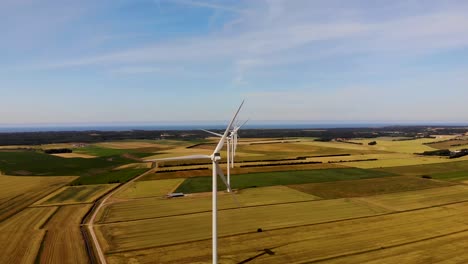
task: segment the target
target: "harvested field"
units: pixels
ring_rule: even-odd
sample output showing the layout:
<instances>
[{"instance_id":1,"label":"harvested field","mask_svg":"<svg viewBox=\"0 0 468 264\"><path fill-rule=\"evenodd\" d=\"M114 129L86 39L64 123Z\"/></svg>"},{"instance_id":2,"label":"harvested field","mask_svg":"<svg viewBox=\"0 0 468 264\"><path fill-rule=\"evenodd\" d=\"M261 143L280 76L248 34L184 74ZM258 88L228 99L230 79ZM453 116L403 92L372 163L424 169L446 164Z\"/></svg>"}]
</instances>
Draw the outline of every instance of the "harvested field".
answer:
<instances>
[{"instance_id":1,"label":"harvested field","mask_svg":"<svg viewBox=\"0 0 468 264\"><path fill-rule=\"evenodd\" d=\"M44 227L48 231L44 241L39 259L41 263L75 263L79 264L84 263L89 263L89 261L84 242L80 229L81 220L91 207L91 205L70 205L66 206L61 206Z\"/></svg>"},{"instance_id":2,"label":"harvested field","mask_svg":"<svg viewBox=\"0 0 468 264\"><path fill-rule=\"evenodd\" d=\"M151 168L151 163L147 162L148 163L132 163L120 166L114 169L115 170L129 169L132 168L136 169L140 169L144 168L149 169Z\"/></svg>"},{"instance_id":3,"label":"harvested field","mask_svg":"<svg viewBox=\"0 0 468 264\"><path fill-rule=\"evenodd\" d=\"M422 240L417 242L389 248L385 248L370 252L364 252L359 254L337 258L323 263L341 264L350 263L382 264L405 263L421 264L434 263L468 263L468 254L466 254L466 242L468 239L468 231L463 232L453 232L453 234L437 237L432 239Z\"/></svg>"},{"instance_id":4,"label":"harvested field","mask_svg":"<svg viewBox=\"0 0 468 264\"><path fill-rule=\"evenodd\" d=\"M241 174L232 176L231 183L232 188L239 189L254 187L260 187L280 185L302 184L307 183L326 182L346 180L350 180L393 176L393 174L378 172L379 171L366 170L354 168L343 168L341 169L315 170L293 171L259 173ZM211 190L211 177L195 177L186 179L175 191L186 193L206 192ZM223 182L219 182L218 189L223 188Z\"/></svg>"},{"instance_id":5,"label":"harvested field","mask_svg":"<svg viewBox=\"0 0 468 264\"><path fill-rule=\"evenodd\" d=\"M88 158L86 159L92 158L96 158L96 156L84 154L76 153L61 153L59 154L51 154L54 156L65 158Z\"/></svg>"},{"instance_id":6,"label":"harvested field","mask_svg":"<svg viewBox=\"0 0 468 264\"><path fill-rule=\"evenodd\" d=\"M343 199L330 200L292 203L253 207L246 207L238 209L220 210L218 215L219 235L224 236L255 232L260 227L266 230L311 224L349 218L374 215L389 212L381 208L366 206ZM211 235L211 212L198 213L128 222L101 225L97 226L97 233L106 252L113 253L120 251L134 250L143 248L208 239Z\"/></svg>"},{"instance_id":7,"label":"harvested field","mask_svg":"<svg viewBox=\"0 0 468 264\"><path fill-rule=\"evenodd\" d=\"M0 223L0 255L2 256L0 259L0 263L34 263L46 231L38 229L50 218L56 210L56 207L45 207L43 208L28 208L8 219Z\"/></svg>"},{"instance_id":8,"label":"harvested field","mask_svg":"<svg viewBox=\"0 0 468 264\"><path fill-rule=\"evenodd\" d=\"M103 215L100 219L100 223L108 222L131 221L141 219L154 218L201 212L209 212L211 209L211 193L194 195L181 198L167 199L141 199L121 202L105 206ZM319 199L318 197L294 190L284 186L276 186L272 187L267 187L247 189L236 193L236 197L242 207L255 206L279 203L289 203L314 200ZM236 204L228 193L222 192L218 192L218 209L238 208Z\"/></svg>"},{"instance_id":9,"label":"harvested field","mask_svg":"<svg viewBox=\"0 0 468 264\"><path fill-rule=\"evenodd\" d=\"M409 176L399 176L395 177L388 177L368 179L358 180L307 184L295 185L289 185L288 187L310 194L318 196L327 199L368 196L382 194L425 189L441 187L445 187L453 185L452 183L437 181Z\"/></svg>"},{"instance_id":10,"label":"harvested field","mask_svg":"<svg viewBox=\"0 0 468 264\"><path fill-rule=\"evenodd\" d=\"M219 238L220 263L246 263L250 260L254 263L280 264L287 263L303 263L325 261L322 263L368 263L407 263L431 263L433 259L450 260L466 258L466 242L462 239L467 237L466 232L456 236L450 235L467 230L468 220L468 203L392 214L335 222L273 230L265 228L264 232L259 233L255 232L233 236ZM126 263L130 258L143 263L157 262L162 263L200 263L209 262L211 257L211 241L207 239L202 241L192 242L111 254L108 258L110 263ZM386 255L391 252L395 252L394 257L386 261ZM455 238L453 245L450 239L441 239L445 236ZM229 224L237 226L235 221ZM457 258L456 253L463 255ZM400 248L407 250L396 251ZM404 253L400 258L399 252ZM440 244L443 248L436 248ZM413 247L417 251L410 251ZM439 252L443 256L436 256Z\"/></svg>"},{"instance_id":11,"label":"harvested field","mask_svg":"<svg viewBox=\"0 0 468 264\"><path fill-rule=\"evenodd\" d=\"M89 203L93 202L97 199L104 194L117 186L119 184L102 184L98 185L71 186L64 187L42 199L34 205L60 205L78 203Z\"/></svg>"},{"instance_id":12,"label":"harvested field","mask_svg":"<svg viewBox=\"0 0 468 264\"><path fill-rule=\"evenodd\" d=\"M376 206L380 206L390 210L399 211L410 210L418 208L431 207L444 204L456 203L463 201L468 201L468 186L464 185L456 185L454 186L429 189L388 194L367 197L359 198L354 198Z\"/></svg>"},{"instance_id":13,"label":"harvested field","mask_svg":"<svg viewBox=\"0 0 468 264\"><path fill-rule=\"evenodd\" d=\"M181 184L185 179L183 178L178 178L176 179L161 180L138 182L133 182L126 186L125 189L120 190L114 197L121 198L129 198L134 199L132 198L153 197L160 197L164 196L169 193L174 191L180 183Z\"/></svg>"},{"instance_id":14,"label":"harvested field","mask_svg":"<svg viewBox=\"0 0 468 264\"><path fill-rule=\"evenodd\" d=\"M0 175L0 222L5 219L20 211L31 204L77 178L77 177L62 176L48 177L43 177L35 176L31 177L21 176L12 176Z\"/></svg>"}]
</instances>

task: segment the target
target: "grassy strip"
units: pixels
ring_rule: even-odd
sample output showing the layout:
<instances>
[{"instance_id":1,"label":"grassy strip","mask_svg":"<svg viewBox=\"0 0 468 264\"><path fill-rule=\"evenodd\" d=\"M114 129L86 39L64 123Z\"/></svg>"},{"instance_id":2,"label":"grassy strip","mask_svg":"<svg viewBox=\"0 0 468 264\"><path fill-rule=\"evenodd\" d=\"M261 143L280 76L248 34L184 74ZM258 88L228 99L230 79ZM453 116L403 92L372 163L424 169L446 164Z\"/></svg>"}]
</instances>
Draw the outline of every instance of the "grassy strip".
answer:
<instances>
[{"instance_id":1,"label":"grassy strip","mask_svg":"<svg viewBox=\"0 0 468 264\"><path fill-rule=\"evenodd\" d=\"M439 173L431 174L430 176L435 179L445 180L452 181L464 181L468 180L468 169L467 171L463 171L449 172Z\"/></svg>"},{"instance_id":2,"label":"grassy strip","mask_svg":"<svg viewBox=\"0 0 468 264\"><path fill-rule=\"evenodd\" d=\"M72 185L84 185L95 184L118 183L123 183L139 175L148 170L149 169L140 169L128 168L130 169L125 169L114 171L107 172L91 176L83 176L73 182Z\"/></svg>"},{"instance_id":3,"label":"grassy strip","mask_svg":"<svg viewBox=\"0 0 468 264\"><path fill-rule=\"evenodd\" d=\"M281 185L300 184L309 183L328 182L346 180L362 179L392 176L395 174L384 172L354 168L345 168L343 169L309 170L256 173L233 175L231 180L232 188L239 189L254 187L259 187ZM203 192L211 191L211 177L195 177L186 179L177 189L176 192L190 193ZM218 189L224 188L224 184L222 181L218 181Z\"/></svg>"}]
</instances>

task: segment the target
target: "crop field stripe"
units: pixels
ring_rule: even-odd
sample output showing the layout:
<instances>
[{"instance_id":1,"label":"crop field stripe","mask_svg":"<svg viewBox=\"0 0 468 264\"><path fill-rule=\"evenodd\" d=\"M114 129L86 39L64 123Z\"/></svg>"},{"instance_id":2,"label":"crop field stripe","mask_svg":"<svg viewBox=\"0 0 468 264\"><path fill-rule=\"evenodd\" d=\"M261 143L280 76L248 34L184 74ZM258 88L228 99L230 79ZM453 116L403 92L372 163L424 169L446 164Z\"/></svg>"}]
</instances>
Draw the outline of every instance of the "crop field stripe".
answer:
<instances>
[{"instance_id":1,"label":"crop field stripe","mask_svg":"<svg viewBox=\"0 0 468 264\"><path fill-rule=\"evenodd\" d=\"M457 231L454 231L449 233L437 235L433 236L406 242L387 245L384 247L375 247L375 248L362 251L359 251L345 254L332 256L318 259L310 261L302 262L303 263L317 263L325 261L328 261L336 259L348 257L358 255L369 253L382 250L382 249L386 249L395 248L420 242L428 241L431 240L444 237L462 233L467 232L468 232L468 228Z\"/></svg>"},{"instance_id":2,"label":"crop field stripe","mask_svg":"<svg viewBox=\"0 0 468 264\"><path fill-rule=\"evenodd\" d=\"M43 253L45 241L48 233L46 229L45 232L45 233L40 244L38 252L35 258L34 264L35 262L35 264L39 264L42 262L40 261L41 257L42 253Z\"/></svg>"},{"instance_id":3,"label":"crop field stripe","mask_svg":"<svg viewBox=\"0 0 468 264\"><path fill-rule=\"evenodd\" d=\"M125 222L135 222L153 219L169 218L172 217L190 215L205 213L211 212L211 210L206 210L202 211L199 211L195 212L178 214L162 216L159 216L143 218L130 220L112 221L107 221L103 223L96 224L96 226L100 225L100 226L108 224L120 223ZM310 200L296 201L279 203L269 204L252 205L248 206L241 206L241 208L238 208L234 206L230 208L218 208L217 211L223 211L236 210L244 208L262 207L276 205L295 204L299 203L314 202L323 201L319 199L312 199Z\"/></svg>"},{"instance_id":4,"label":"crop field stripe","mask_svg":"<svg viewBox=\"0 0 468 264\"><path fill-rule=\"evenodd\" d=\"M355 217L333 220L315 223L305 224L292 226L273 228L269 228L267 231L283 230L292 229L300 227L317 226L330 224L344 222L352 220L359 220L364 219L377 218L383 216L402 214L412 212L421 211L434 208L441 207L458 204L468 203L468 199L463 201L460 201L437 205L413 209L402 211L390 211L390 212L371 215ZM194 242L207 241L212 239L208 238L206 239L200 239L181 242L175 243L170 243L162 245L138 248L138 250L141 250L157 248L163 248L169 246L180 245ZM249 232L245 232L227 235L219 235L218 238L225 238L234 237L242 235L253 234L258 232L255 231L251 231ZM105 254L111 254L128 252L135 251L135 249L129 249L127 250L110 250ZM459 233L463 232L468 231L468 229L460 231L456 231L455 233ZM104 224L95 225L101 227L102 227L108 224L106 223ZM127 222L143 221L143 219L132 221L124 221ZM452 235L450 234L445 234L440 236ZM428 240L429 239L424 239L420 241ZM437 238L435 237L429 238L430 239ZM234 208L230 209L225 210L233 210Z\"/></svg>"},{"instance_id":5,"label":"crop field stripe","mask_svg":"<svg viewBox=\"0 0 468 264\"><path fill-rule=\"evenodd\" d=\"M340 169L315 170L271 172L253 173L234 175L233 174L231 184L232 188L246 188L254 186L259 187L281 185L287 185L308 183L327 182L346 180L361 179L395 176L396 174L379 171L367 170L355 168L342 168ZM179 187L176 191L185 193L208 192L211 188L211 177L195 177L191 178L187 178ZM223 188L222 182L218 184L218 188Z\"/></svg>"}]
</instances>

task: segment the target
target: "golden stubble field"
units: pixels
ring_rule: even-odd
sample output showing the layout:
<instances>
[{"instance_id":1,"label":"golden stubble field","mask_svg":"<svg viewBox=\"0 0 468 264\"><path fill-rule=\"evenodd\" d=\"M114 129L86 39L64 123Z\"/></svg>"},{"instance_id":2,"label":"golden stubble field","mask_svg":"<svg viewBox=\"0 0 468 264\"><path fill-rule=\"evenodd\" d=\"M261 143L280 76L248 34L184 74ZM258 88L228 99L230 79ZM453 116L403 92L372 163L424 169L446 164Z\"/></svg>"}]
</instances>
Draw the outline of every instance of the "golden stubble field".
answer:
<instances>
[{"instance_id":1,"label":"golden stubble field","mask_svg":"<svg viewBox=\"0 0 468 264\"><path fill-rule=\"evenodd\" d=\"M340 263L361 263L360 260L375 261L372 256L384 255L389 260L379 263L393 263L394 258L400 258L391 252L406 252L406 259L403 263L424 263L418 259L414 262L408 250L415 247L427 258L434 254L429 247L425 249L419 243L441 245L444 237L457 235L465 238L468 233L468 198L466 185L452 186L357 198L308 201L227 209L219 211L220 253L221 263L239 263L253 258L251 263L293 263L329 261ZM172 216L154 215L149 219L137 219L100 225L98 233L106 251L110 263L126 263L131 260L136 263L207 263L210 259L210 212L200 212ZM447 251L448 256L453 256L458 249ZM262 228L263 232L257 233L256 228ZM463 245L459 237L456 243ZM440 249L436 254L444 254ZM135 212L126 211L135 216Z\"/></svg>"},{"instance_id":2,"label":"golden stubble field","mask_svg":"<svg viewBox=\"0 0 468 264\"><path fill-rule=\"evenodd\" d=\"M99 184L95 185L69 186L63 187L56 191L48 195L34 204L36 206L64 205L68 204L91 203L104 194L109 191L118 186L120 184Z\"/></svg>"},{"instance_id":3,"label":"golden stubble field","mask_svg":"<svg viewBox=\"0 0 468 264\"><path fill-rule=\"evenodd\" d=\"M25 208L37 200L54 191L77 178L73 176L59 176L51 177L29 176L12 176L0 175L0 221L9 217Z\"/></svg>"}]
</instances>

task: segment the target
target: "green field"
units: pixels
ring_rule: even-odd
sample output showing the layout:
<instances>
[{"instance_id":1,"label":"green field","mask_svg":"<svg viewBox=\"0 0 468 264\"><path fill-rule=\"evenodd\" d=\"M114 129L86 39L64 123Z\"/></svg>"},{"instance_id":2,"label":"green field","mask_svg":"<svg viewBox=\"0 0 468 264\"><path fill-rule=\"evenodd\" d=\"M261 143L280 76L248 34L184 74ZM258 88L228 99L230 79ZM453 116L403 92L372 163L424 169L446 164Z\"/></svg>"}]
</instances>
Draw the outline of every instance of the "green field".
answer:
<instances>
[{"instance_id":1,"label":"green field","mask_svg":"<svg viewBox=\"0 0 468 264\"><path fill-rule=\"evenodd\" d=\"M233 189L241 189L255 187L260 187L280 185L285 185L311 183L326 182L361 179L384 177L389 176L393 176L394 174L386 172L360 169L356 168L344 168L342 169L312 170L296 171L269 172L263 173L256 173L233 175L231 178L231 184ZM207 192L211 190L211 184L212 178L207 176L208 177L195 177L186 179L177 189L176 192L190 193L203 192ZM224 183L220 180L218 180L218 189L224 189Z\"/></svg>"},{"instance_id":2,"label":"green field","mask_svg":"<svg viewBox=\"0 0 468 264\"><path fill-rule=\"evenodd\" d=\"M383 194L409 191L434 188L451 186L455 184L453 183L442 181L437 181L410 176L397 176L393 177L387 177L367 179L346 181L342 181L318 183L314 183L295 185L289 185L288 187L310 194L318 196L327 199L358 197L369 196Z\"/></svg>"},{"instance_id":3,"label":"green field","mask_svg":"<svg viewBox=\"0 0 468 264\"><path fill-rule=\"evenodd\" d=\"M95 184L118 183L123 183L143 173L149 169L138 169L128 168L130 169L125 169L106 172L88 176L83 176L73 182L72 185L83 185Z\"/></svg>"},{"instance_id":4,"label":"green field","mask_svg":"<svg viewBox=\"0 0 468 264\"><path fill-rule=\"evenodd\" d=\"M61 176L68 175L72 176L93 175L100 171L106 171L114 167L125 164L130 163L135 161L120 156L102 157L88 159L78 158L63 158L34 151L0 151L0 170L9 175L23 175L46 176Z\"/></svg>"},{"instance_id":5,"label":"green field","mask_svg":"<svg viewBox=\"0 0 468 264\"><path fill-rule=\"evenodd\" d=\"M455 181L464 181L468 180L468 170L466 171L447 172L431 174L430 176L433 178L442 180Z\"/></svg>"},{"instance_id":6,"label":"green field","mask_svg":"<svg viewBox=\"0 0 468 264\"><path fill-rule=\"evenodd\" d=\"M441 175L449 173L458 172L468 172L468 161L459 161L439 163L421 165L403 166L382 168L376 170L402 175L420 176L425 175L438 175L439 178L443 178Z\"/></svg>"}]
</instances>

